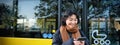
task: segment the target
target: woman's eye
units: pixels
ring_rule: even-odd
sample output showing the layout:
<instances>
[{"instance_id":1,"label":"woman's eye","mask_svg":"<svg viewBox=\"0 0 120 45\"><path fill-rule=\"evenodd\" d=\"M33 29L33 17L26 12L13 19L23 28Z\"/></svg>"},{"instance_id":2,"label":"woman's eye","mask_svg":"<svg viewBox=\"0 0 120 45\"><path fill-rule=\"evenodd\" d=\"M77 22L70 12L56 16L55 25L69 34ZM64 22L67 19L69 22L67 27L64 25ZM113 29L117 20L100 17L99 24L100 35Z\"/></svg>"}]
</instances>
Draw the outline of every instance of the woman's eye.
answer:
<instances>
[{"instance_id":1,"label":"woman's eye","mask_svg":"<svg viewBox=\"0 0 120 45\"><path fill-rule=\"evenodd\" d=\"M72 19L69 19L69 21L72 21Z\"/></svg>"},{"instance_id":2,"label":"woman's eye","mask_svg":"<svg viewBox=\"0 0 120 45\"><path fill-rule=\"evenodd\" d=\"M69 21L77 21L77 19L69 19Z\"/></svg>"},{"instance_id":3,"label":"woman's eye","mask_svg":"<svg viewBox=\"0 0 120 45\"><path fill-rule=\"evenodd\" d=\"M73 20L76 21L77 21L77 19Z\"/></svg>"}]
</instances>

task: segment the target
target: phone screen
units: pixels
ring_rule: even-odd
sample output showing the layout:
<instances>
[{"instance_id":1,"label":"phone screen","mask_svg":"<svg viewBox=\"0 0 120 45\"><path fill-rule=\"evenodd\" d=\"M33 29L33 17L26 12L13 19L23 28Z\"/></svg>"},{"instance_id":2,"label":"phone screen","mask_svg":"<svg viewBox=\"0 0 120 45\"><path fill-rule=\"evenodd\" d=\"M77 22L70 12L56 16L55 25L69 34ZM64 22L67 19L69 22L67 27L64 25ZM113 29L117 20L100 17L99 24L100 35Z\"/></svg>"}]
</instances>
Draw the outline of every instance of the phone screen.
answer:
<instances>
[{"instance_id":1,"label":"phone screen","mask_svg":"<svg viewBox=\"0 0 120 45\"><path fill-rule=\"evenodd\" d=\"M86 37L81 37L76 40L81 41L87 40L86 39Z\"/></svg>"}]
</instances>

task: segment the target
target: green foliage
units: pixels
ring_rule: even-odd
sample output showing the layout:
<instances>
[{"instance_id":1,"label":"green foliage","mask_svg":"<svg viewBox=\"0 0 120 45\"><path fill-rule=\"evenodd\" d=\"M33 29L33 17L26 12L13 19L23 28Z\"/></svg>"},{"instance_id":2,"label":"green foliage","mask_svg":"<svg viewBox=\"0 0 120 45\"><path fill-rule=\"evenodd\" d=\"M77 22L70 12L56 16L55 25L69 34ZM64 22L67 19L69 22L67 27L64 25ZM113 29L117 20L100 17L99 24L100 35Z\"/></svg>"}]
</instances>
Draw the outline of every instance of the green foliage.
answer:
<instances>
[{"instance_id":1,"label":"green foliage","mask_svg":"<svg viewBox=\"0 0 120 45\"><path fill-rule=\"evenodd\" d=\"M7 27L11 26L12 20L11 18L13 18L12 15L12 10L10 10L10 8L7 4L1 3L0 4L0 18L2 21L2 26L3 24L6 28L7 25Z\"/></svg>"}]
</instances>

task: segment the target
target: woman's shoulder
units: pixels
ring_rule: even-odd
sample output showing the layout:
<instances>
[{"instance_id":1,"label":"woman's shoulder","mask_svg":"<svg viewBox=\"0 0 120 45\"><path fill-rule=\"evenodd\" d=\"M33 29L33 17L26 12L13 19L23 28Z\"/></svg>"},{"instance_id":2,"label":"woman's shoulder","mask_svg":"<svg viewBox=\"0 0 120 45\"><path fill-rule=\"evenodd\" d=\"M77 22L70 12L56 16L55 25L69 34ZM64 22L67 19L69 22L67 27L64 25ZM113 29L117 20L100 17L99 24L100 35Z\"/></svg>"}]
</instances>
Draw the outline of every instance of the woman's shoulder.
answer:
<instances>
[{"instance_id":1,"label":"woman's shoulder","mask_svg":"<svg viewBox=\"0 0 120 45\"><path fill-rule=\"evenodd\" d=\"M56 30L55 34L53 36L53 43L51 44L56 45L61 45L62 44L62 40L60 34L60 30Z\"/></svg>"},{"instance_id":2,"label":"woman's shoulder","mask_svg":"<svg viewBox=\"0 0 120 45\"><path fill-rule=\"evenodd\" d=\"M84 32L83 31L79 29L79 31L82 37L86 37Z\"/></svg>"},{"instance_id":3,"label":"woman's shoulder","mask_svg":"<svg viewBox=\"0 0 120 45\"><path fill-rule=\"evenodd\" d=\"M60 30L58 30L60 29L56 30L55 34L60 34Z\"/></svg>"},{"instance_id":4,"label":"woman's shoulder","mask_svg":"<svg viewBox=\"0 0 120 45\"><path fill-rule=\"evenodd\" d=\"M83 33L83 30L79 29L79 32L82 33Z\"/></svg>"},{"instance_id":5,"label":"woman's shoulder","mask_svg":"<svg viewBox=\"0 0 120 45\"><path fill-rule=\"evenodd\" d=\"M60 38L61 37L60 32L59 28L58 31L57 29L54 35L56 38L56 36Z\"/></svg>"}]
</instances>

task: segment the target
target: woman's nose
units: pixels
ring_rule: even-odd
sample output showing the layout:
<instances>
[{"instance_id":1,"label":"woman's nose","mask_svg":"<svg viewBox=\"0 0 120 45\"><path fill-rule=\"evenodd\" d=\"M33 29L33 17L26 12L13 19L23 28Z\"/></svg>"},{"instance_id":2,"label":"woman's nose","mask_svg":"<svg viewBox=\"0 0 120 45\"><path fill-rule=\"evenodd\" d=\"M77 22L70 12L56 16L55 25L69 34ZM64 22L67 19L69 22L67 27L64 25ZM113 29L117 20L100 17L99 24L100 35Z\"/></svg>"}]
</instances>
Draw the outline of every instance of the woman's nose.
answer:
<instances>
[{"instance_id":1,"label":"woman's nose","mask_svg":"<svg viewBox=\"0 0 120 45\"><path fill-rule=\"evenodd\" d=\"M76 21L72 21L72 24L76 24Z\"/></svg>"}]
</instances>

